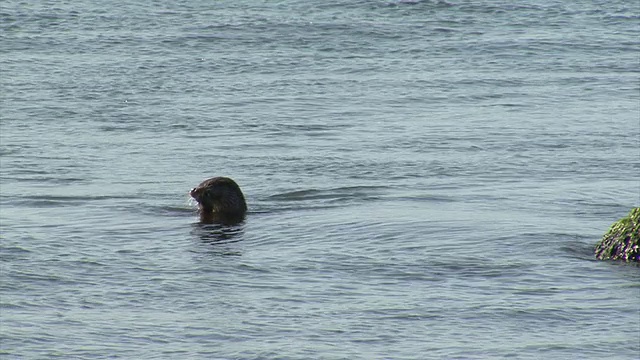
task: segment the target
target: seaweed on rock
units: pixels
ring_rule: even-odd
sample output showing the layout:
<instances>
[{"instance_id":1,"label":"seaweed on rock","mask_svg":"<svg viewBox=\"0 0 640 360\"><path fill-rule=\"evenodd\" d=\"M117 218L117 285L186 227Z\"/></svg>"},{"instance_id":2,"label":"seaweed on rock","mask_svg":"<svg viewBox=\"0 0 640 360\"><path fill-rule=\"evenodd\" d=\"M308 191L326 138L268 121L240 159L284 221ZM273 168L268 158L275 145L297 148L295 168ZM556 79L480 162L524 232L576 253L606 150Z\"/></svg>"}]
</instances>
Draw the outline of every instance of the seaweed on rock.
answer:
<instances>
[{"instance_id":1,"label":"seaweed on rock","mask_svg":"<svg viewBox=\"0 0 640 360\"><path fill-rule=\"evenodd\" d=\"M640 262L640 208L633 208L627 217L621 219L613 224L605 235L595 249L596 258L602 260L618 260Z\"/></svg>"}]
</instances>

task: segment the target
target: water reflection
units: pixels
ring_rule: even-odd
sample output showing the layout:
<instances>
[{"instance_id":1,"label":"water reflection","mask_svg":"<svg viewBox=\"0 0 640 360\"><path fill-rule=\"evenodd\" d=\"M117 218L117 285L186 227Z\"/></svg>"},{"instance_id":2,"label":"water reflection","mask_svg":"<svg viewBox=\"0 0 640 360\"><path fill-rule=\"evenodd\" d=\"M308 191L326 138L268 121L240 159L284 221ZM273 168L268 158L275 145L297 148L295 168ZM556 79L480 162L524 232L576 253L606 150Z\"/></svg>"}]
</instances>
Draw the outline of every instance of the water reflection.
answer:
<instances>
[{"instance_id":1,"label":"water reflection","mask_svg":"<svg viewBox=\"0 0 640 360\"><path fill-rule=\"evenodd\" d=\"M241 241L244 237L244 232L243 223L235 225L213 224L194 223L191 232L194 237L198 239L200 243L207 245L206 252L212 252L216 255L229 256L227 255L240 256L241 252L234 246L229 246L229 244L233 244Z\"/></svg>"}]
</instances>

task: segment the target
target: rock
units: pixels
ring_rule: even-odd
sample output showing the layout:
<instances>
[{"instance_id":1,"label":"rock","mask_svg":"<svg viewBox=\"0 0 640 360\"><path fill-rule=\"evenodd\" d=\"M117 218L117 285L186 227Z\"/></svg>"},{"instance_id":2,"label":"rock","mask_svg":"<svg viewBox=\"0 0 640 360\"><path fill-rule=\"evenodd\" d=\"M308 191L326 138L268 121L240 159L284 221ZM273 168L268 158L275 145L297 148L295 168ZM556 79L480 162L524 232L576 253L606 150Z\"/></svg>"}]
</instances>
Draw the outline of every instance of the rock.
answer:
<instances>
[{"instance_id":1,"label":"rock","mask_svg":"<svg viewBox=\"0 0 640 360\"><path fill-rule=\"evenodd\" d=\"M602 239L595 249L596 258L602 260L618 260L640 262L640 208L633 208L628 216L614 223Z\"/></svg>"}]
</instances>

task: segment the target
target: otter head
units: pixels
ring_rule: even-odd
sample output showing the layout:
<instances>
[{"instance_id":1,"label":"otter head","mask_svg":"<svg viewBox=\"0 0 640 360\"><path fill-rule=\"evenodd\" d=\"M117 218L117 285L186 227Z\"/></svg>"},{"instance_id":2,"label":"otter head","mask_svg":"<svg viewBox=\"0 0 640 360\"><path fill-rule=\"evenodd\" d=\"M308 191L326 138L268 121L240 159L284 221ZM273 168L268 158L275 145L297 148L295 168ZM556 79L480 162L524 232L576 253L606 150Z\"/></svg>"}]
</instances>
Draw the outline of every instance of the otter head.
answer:
<instances>
[{"instance_id":1,"label":"otter head","mask_svg":"<svg viewBox=\"0 0 640 360\"><path fill-rule=\"evenodd\" d=\"M231 219L242 219L247 211L247 208L244 196L238 185L232 179L224 177L215 177L204 181L195 188L192 189L189 194L198 202L200 210L201 220L211 222L214 218Z\"/></svg>"}]
</instances>

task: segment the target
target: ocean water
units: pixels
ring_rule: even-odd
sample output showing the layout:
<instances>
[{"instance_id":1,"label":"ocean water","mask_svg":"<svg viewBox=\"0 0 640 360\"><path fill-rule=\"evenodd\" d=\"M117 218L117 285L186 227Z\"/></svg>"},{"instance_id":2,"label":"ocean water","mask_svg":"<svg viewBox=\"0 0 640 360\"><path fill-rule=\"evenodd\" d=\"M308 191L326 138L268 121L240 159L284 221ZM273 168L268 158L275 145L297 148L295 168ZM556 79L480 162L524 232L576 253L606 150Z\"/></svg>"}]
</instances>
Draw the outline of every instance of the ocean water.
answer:
<instances>
[{"instance_id":1,"label":"ocean water","mask_svg":"<svg viewBox=\"0 0 640 360\"><path fill-rule=\"evenodd\" d=\"M619 0L427 1L247 1L35 1L3 0L0 9L0 355L1 359L640 359L640 267L594 260L593 247L611 224L640 202L640 2ZM201 225L188 190L211 176L231 176L241 185L251 209L244 223L234 226Z\"/></svg>"}]
</instances>

